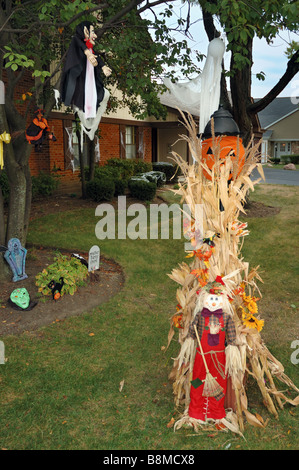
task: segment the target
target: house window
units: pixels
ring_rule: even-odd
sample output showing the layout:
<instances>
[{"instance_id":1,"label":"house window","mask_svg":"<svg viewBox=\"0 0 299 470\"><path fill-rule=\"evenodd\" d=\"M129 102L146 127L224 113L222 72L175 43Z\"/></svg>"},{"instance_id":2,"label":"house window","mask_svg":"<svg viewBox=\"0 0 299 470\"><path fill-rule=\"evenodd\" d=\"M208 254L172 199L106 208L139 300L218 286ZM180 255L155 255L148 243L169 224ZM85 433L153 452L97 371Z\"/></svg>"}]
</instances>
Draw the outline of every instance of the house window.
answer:
<instances>
[{"instance_id":1,"label":"house window","mask_svg":"<svg viewBox=\"0 0 299 470\"><path fill-rule=\"evenodd\" d=\"M144 134L144 128L140 126L120 125L120 158L125 159L143 159L145 151Z\"/></svg>"},{"instance_id":2,"label":"house window","mask_svg":"<svg viewBox=\"0 0 299 470\"><path fill-rule=\"evenodd\" d=\"M291 152L291 142L275 142L274 145L274 157L280 158L283 155L289 155Z\"/></svg>"},{"instance_id":3,"label":"house window","mask_svg":"<svg viewBox=\"0 0 299 470\"><path fill-rule=\"evenodd\" d=\"M125 133L125 151L126 159L135 159L136 157L136 130L134 126L126 126Z\"/></svg>"}]
</instances>

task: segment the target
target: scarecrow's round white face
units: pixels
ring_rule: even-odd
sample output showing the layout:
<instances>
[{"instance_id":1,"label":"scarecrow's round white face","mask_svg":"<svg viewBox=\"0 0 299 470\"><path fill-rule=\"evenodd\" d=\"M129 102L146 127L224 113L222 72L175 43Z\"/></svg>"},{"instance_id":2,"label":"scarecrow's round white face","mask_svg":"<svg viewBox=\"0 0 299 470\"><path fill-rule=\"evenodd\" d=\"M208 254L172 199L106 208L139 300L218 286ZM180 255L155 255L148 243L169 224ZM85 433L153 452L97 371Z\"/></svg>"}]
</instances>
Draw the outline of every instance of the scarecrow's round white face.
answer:
<instances>
[{"instance_id":1,"label":"scarecrow's round white face","mask_svg":"<svg viewBox=\"0 0 299 470\"><path fill-rule=\"evenodd\" d=\"M221 295L210 294L206 296L203 306L213 312L214 311L220 308L222 308L223 304L223 299Z\"/></svg>"}]
</instances>

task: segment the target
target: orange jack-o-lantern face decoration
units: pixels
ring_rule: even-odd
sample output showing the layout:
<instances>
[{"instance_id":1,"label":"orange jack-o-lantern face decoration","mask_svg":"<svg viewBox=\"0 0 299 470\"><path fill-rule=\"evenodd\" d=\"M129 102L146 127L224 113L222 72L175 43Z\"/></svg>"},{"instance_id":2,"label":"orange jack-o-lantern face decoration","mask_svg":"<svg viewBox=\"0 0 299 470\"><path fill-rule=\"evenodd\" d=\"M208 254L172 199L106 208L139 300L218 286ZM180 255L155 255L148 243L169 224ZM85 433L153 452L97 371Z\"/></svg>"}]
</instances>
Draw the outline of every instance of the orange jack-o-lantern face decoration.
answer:
<instances>
[{"instance_id":1,"label":"orange jack-o-lantern face decoration","mask_svg":"<svg viewBox=\"0 0 299 470\"><path fill-rule=\"evenodd\" d=\"M202 160L211 171L215 163L215 157L213 154L216 148L220 147L219 159L224 161L229 156L232 160L234 164L237 159L238 161L238 168L237 177L240 173L245 163L245 150L242 143L242 140L239 136L240 132L238 127L231 114L221 106L212 116L211 119L206 126L202 138ZM211 181L211 175L205 170L203 170L204 176ZM232 177L232 174L229 175L229 181ZM213 140L212 133L214 137L214 147L213 144Z\"/></svg>"},{"instance_id":2,"label":"orange jack-o-lantern face decoration","mask_svg":"<svg viewBox=\"0 0 299 470\"><path fill-rule=\"evenodd\" d=\"M219 158L224 161L228 156L232 159L232 161L238 160L238 169L237 176L239 175L244 165L245 161L245 150L242 143L242 139L237 136L220 136L215 138L214 143L215 147L220 146ZM202 160L211 171L215 163L215 158L213 154L213 138L208 138L202 142ZM203 170L204 175L207 179L212 180L211 175L205 170ZM229 179L233 178L231 173Z\"/></svg>"}]
</instances>

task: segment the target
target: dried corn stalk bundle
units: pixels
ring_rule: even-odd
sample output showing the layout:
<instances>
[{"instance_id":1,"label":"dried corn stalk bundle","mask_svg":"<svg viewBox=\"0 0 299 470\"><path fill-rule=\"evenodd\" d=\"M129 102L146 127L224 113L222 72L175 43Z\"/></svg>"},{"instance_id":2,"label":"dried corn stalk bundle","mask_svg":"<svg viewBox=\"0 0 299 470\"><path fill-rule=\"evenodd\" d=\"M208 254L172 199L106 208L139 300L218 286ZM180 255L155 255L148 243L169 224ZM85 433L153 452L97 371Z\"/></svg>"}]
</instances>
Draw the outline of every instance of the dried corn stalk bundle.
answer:
<instances>
[{"instance_id":1,"label":"dried corn stalk bundle","mask_svg":"<svg viewBox=\"0 0 299 470\"><path fill-rule=\"evenodd\" d=\"M245 150L245 162L242 168L238 165L238 158L233 159L228 156L224 161L220 156L221 138L214 136L212 152L215 159L214 166L210 170L201 158L201 144L197 134L196 124L190 115L181 115L188 133L180 137L187 141L193 161L192 165L187 164L178 154L173 153L173 159L181 168L183 179L175 193L181 195L181 201L189 205L191 216L185 220L184 226L194 248L188 254L189 262L183 262L168 276L180 285L177 290L177 311L171 319L171 325L168 337L168 346L178 326L180 350L174 361L170 377L173 383L175 405L184 407L182 418L174 425L177 430L184 424L192 425L197 430L199 424L187 416L190 399L190 391L196 346L191 338L187 338L188 330L193 317L198 291L218 276L222 276L237 331L237 339L242 365L238 365L232 376L232 385L235 396L235 409L227 413L227 419L223 420L224 428L242 433L244 426L244 417L252 425L263 427L265 424L262 418L253 415L248 411L245 381L245 374L252 374L260 389L265 406L277 418L277 408L281 408L287 402L295 406L299 403L299 395L293 401L276 388L274 379L278 379L283 383L297 392L299 391L292 381L285 375L283 365L273 357L264 343L260 333L264 323L257 314L257 294L261 296L257 283L262 280L258 273L258 267L250 269L248 263L242 258L241 251L244 238L249 233L245 225L238 220L240 213L245 213L243 205L249 190L254 190L254 185L264 178L262 166L258 162L258 144L250 143ZM196 223L197 205L202 205L203 214L201 239L197 234ZM249 177L254 168L258 169L261 178L253 183ZM203 173L210 175L209 180Z\"/></svg>"}]
</instances>

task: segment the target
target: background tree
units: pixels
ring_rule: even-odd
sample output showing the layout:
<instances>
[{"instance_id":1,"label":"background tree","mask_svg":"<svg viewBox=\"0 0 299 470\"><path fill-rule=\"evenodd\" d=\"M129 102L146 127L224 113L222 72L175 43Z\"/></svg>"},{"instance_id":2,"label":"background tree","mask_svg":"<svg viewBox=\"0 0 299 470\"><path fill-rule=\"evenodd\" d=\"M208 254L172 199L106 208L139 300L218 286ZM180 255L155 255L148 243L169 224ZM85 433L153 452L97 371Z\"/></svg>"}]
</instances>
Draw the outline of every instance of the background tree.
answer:
<instances>
[{"instance_id":1,"label":"background tree","mask_svg":"<svg viewBox=\"0 0 299 470\"><path fill-rule=\"evenodd\" d=\"M189 4L199 4L202 10L204 26L209 40L219 36L220 32L215 26L214 20L217 19L222 31L226 32L227 46L227 51L231 51L230 69L224 73L229 79L231 102L228 98L227 83L223 76L222 83L222 101L226 108L230 110L244 137L245 145L249 141L252 135L253 121L257 113L261 111L275 99L288 84L299 70L299 59L298 42L291 42L286 52L289 59L286 70L275 86L262 98L255 102L252 101L251 88L253 57L253 37L265 38L268 44L284 29L296 32L298 28L298 1L286 0L208 0L189 0ZM264 73L260 72L259 79L265 79Z\"/></svg>"},{"instance_id":2,"label":"background tree","mask_svg":"<svg viewBox=\"0 0 299 470\"><path fill-rule=\"evenodd\" d=\"M195 70L190 60L190 51L185 40L178 43L169 34L169 29L166 25L166 19L171 13L171 2L167 0L132 0L86 1L74 0L70 1L50 0L46 2L39 0L1 0L0 5L0 80L5 80L6 85L5 104L0 105L0 135L5 131L10 133L12 137L11 144L5 146L4 162L10 190L8 216L5 224L2 191L0 186L0 245L6 245L9 239L13 237L19 238L24 246L26 241L31 205L31 178L29 166L29 158L31 151L24 134L28 123L27 119L31 114L35 104L43 107L48 114L55 104L53 88L59 86L59 79L63 61L76 25L86 19L99 23L96 32L98 36L97 47L104 54L105 60L113 71L110 79L105 84L108 88L115 85L123 92L122 104L129 107L134 116L142 117L148 114L158 117L165 116L166 111L157 98L157 92L161 90L161 84L154 80L163 73L163 64L174 65L180 59L186 72ZM165 4L165 10L161 17L151 21L140 18L143 12L161 4ZM21 97L16 95L17 88L27 76L35 78L35 85L23 93L23 105L19 103ZM5 263L0 255L0 277L5 275ZM155 29L156 42L151 40L148 31L149 27ZM111 110L120 105L116 100L110 99ZM50 64L54 62L58 65L54 72L50 74ZM136 100L137 93L141 98ZM53 85L54 78L57 83Z\"/></svg>"}]
</instances>

